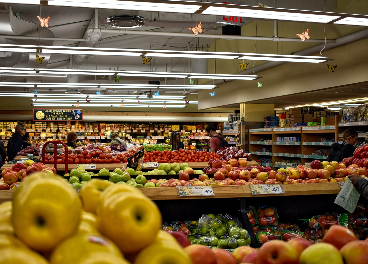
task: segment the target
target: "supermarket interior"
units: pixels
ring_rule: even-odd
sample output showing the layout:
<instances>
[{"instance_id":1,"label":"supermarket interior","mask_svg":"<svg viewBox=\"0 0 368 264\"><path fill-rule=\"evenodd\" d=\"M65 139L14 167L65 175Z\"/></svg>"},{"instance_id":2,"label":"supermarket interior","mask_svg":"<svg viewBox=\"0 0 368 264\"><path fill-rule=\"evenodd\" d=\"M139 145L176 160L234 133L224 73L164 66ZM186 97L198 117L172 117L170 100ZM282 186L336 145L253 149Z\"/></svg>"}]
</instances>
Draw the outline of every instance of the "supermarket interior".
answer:
<instances>
[{"instance_id":1,"label":"supermarket interior","mask_svg":"<svg viewBox=\"0 0 368 264\"><path fill-rule=\"evenodd\" d=\"M368 264L368 0L236 0L232 1L92 0L0 0L0 263L34 264L148 264Z\"/></svg>"}]
</instances>

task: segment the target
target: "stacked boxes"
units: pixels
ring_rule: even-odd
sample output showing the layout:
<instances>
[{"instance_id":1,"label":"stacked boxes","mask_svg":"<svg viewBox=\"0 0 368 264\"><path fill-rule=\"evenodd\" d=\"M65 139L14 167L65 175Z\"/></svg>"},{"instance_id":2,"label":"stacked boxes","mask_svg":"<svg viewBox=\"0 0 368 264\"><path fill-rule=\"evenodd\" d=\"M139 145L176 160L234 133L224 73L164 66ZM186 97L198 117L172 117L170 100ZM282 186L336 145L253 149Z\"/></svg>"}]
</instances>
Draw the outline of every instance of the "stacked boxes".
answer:
<instances>
[{"instance_id":1,"label":"stacked boxes","mask_svg":"<svg viewBox=\"0 0 368 264\"><path fill-rule=\"evenodd\" d=\"M279 120L278 116L265 116L264 119L265 123L264 126L265 128L278 127L279 125Z\"/></svg>"}]
</instances>

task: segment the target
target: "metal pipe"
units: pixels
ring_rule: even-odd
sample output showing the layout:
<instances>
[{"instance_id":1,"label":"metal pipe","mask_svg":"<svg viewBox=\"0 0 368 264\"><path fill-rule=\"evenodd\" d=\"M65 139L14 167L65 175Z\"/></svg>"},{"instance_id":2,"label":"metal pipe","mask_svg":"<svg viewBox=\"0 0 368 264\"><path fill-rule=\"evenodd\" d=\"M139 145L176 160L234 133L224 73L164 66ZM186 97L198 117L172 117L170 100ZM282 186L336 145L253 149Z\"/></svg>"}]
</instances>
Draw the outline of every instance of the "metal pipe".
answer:
<instances>
[{"instance_id":1,"label":"metal pipe","mask_svg":"<svg viewBox=\"0 0 368 264\"><path fill-rule=\"evenodd\" d=\"M192 34L188 33L161 32L145 31L124 30L104 29L99 29L103 33L108 33L128 35L147 35L158 36L183 37L194 38L196 37L201 38L224 39L228 39L235 40L233 39L246 40L253 40L274 41L279 42L283 41L290 42L300 42L300 38L290 38L268 37L255 37L249 36L227 35L220 35L200 34L196 36ZM323 43L326 41L323 39L309 39L304 42L312 42ZM327 40L327 43L335 43L335 40ZM91 29L88 30L92 31Z\"/></svg>"},{"instance_id":2,"label":"metal pipe","mask_svg":"<svg viewBox=\"0 0 368 264\"><path fill-rule=\"evenodd\" d=\"M13 39L28 39L43 40L60 41L69 41L84 42L87 40L85 39L77 39L59 38L48 38L44 37L30 36L25 36L7 35L0 35L0 38Z\"/></svg>"}]
</instances>

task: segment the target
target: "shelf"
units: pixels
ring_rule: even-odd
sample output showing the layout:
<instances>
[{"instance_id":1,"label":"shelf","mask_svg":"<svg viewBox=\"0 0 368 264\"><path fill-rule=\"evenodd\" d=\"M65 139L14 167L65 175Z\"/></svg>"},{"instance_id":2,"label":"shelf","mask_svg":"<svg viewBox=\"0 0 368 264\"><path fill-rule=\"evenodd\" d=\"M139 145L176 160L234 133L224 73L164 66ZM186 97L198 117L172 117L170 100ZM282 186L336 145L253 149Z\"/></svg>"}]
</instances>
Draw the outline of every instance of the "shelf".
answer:
<instances>
[{"instance_id":1,"label":"shelf","mask_svg":"<svg viewBox=\"0 0 368 264\"><path fill-rule=\"evenodd\" d=\"M222 136L234 136L238 135L238 133L223 133Z\"/></svg>"},{"instance_id":2,"label":"shelf","mask_svg":"<svg viewBox=\"0 0 368 264\"><path fill-rule=\"evenodd\" d=\"M277 145L285 145L296 146L300 146L300 142L275 142L272 144Z\"/></svg>"},{"instance_id":3,"label":"shelf","mask_svg":"<svg viewBox=\"0 0 368 264\"><path fill-rule=\"evenodd\" d=\"M267 145L272 145L272 142L257 141L250 141L250 144Z\"/></svg>"},{"instance_id":4,"label":"shelf","mask_svg":"<svg viewBox=\"0 0 368 264\"><path fill-rule=\"evenodd\" d=\"M276 132L299 132L301 131L301 127L289 127L287 128L274 128L273 131Z\"/></svg>"},{"instance_id":5,"label":"shelf","mask_svg":"<svg viewBox=\"0 0 368 264\"><path fill-rule=\"evenodd\" d=\"M261 128L257 129L249 129L249 132L272 132L273 130L273 128Z\"/></svg>"},{"instance_id":6,"label":"shelf","mask_svg":"<svg viewBox=\"0 0 368 264\"><path fill-rule=\"evenodd\" d=\"M301 130L297 131L275 131L272 133L277 134L301 134Z\"/></svg>"},{"instance_id":7,"label":"shelf","mask_svg":"<svg viewBox=\"0 0 368 264\"><path fill-rule=\"evenodd\" d=\"M267 166L272 167L272 163L263 163L262 161L262 166L267 167Z\"/></svg>"},{"instance_id":8,"label":"shelf","mask_svg":"<svg viewBox=\"0 0 368 264\"><path fill-rule=\"evenodd\" d=\"M208 197L201 196L199 197L179 197L178 194L177 189L173 187L167 187L143 188L139 189L148 197L153 200L170 200L197 199L234 198L258 197L275 196L290 196L311 195L334 194L338 194L340 191L340 186L336 183L306 183L302 184L282 184L286 194L272 195L258 195L252 196L250 190L249 186L237 186L239 185L213 187L214 192L216 196ZM11 200L13 195L14 190L0 190L0 203Z\"/></svg>"},{"instance_id":9,"label":"shelf","mask_svg":"<svg viewBox=\"0 0 368 264\"><path fill-rule=\"evenodd\" d=\"M323 130L335 130L335 126L308 126L306 127L302 127L302 130L305 131Z\"/></svg>"},{"instance_id":10,"label":"shelf","mask_svg":"<svg viewBox=\"0 0 368 264\"><path fill-rule=\"evenodd\" d=\"M301 158L316 159L326 160L328 156L316 155L301 155Z\"/></svg>"},{"instance_id":11,"label":"shelf","mask_svg":"<svg viewBox=\"0 0 368 264\"><path fill-rule=\"evenodd\" d=\"M274 132L271 131L267 132L261 132L263 131L259 132L250 132L249 134L255 135L259 134L260 136L262 134L263 135L267 134L270 135Z\"/></svg>"},{"instance_id":12,"label":"shelf","mask_svg":"<svg viewBox=\"0 0 368 264\"><path fill-rule=\"evenodd\" d=\"M358 138L366 138L368 132L366 133L358 133ZM343 133L341 133L337 135L339 136L337 137L342 138L343 137Z\"/></svg>"},{"instance_id":13,"label":"shelf","mask_svg":"<svg viewBox=\"0 0 368 264\"><path fill-rule=\"evenodd\" d=\"M289 165L275 164L274 167L279 168L283 168L292 167L295 165Z\"/></svg>"},{"instance_id":14,"label":"shelf","mask_svg":"<svg viewBox=\"0 0 368 264\"><path fill-rule=\"evenodd\" d=\"M227 130L229 131L225 130L221 132L223 133L221 134L225 135L234 134L238 134L238 130Z\"/></svg>"},{"instance_id":15,"label":"shelf","mask_svg":"<svg viewBox=\"0 0 368 264\"><path fill-rule=\"evenodd\" d=\"M251 154L256 155L257 155L272 156L272 152L262 152L250 151Z\"/></svg>"},{"instance_id":16,"label":"shelf","mask_svg":"<svg viewBox=\"0 0 368 264\"><path fill-rule=\"evenodd\" d=\"M273 156L284 157L300 158L301 156L301 154L287 153L273 153Z\"/></svg>"},{"instance_id":17,"label":"shelf","mask_svg":"<svg viewBox=\"0 0 368 264\"><path fill-rule=\"evenodd\" d=\"M237 142L228 142L228 144L233 145L235 145L239 143Z\"/></svg>"},{"instance_id":18,"label":"shelf","mask_svg":"<svg viewBox=\"0 0 368 264\"><path fill-rule=\"evenodd\" d=\"M314 134L329 133L335 133L335 130L307 130L303 131L304 134L309 133L313 134L314 132Z\"/></svg>"},{"instance_id":19,"label":"shelf","mask_svg":"<svg viewBox=\"0 0 368 264\"><path fill-rule=\"evenodd\" d=\"M366 126L368 125L368 121L361 121L357 122L339 122L338 125L340 127L357 126Z\"/></svg>"},{"instance_id":20,"label":"shelf","mask_svg":"<svg viewBox=\"0 0 368 264\"><path fill-rule=\"evenodd\" d=\"M330 146L336 142L303 142L302 146L303 145L308 146Z\"/></svg>"}]
</instances>

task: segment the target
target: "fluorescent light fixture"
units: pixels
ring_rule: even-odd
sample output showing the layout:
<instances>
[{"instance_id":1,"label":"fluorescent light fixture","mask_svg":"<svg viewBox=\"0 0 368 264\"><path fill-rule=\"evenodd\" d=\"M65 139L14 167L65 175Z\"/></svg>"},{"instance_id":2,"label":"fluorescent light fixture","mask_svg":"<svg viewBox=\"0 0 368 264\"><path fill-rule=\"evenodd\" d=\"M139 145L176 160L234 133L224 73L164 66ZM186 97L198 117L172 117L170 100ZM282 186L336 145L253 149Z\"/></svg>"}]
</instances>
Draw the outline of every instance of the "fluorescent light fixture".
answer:
<instances>
[{"instance_id":1,"label":"fluorescent light fixture","mask_svg":"<svg viewBox=\"0 0 368 264\"><path fill-rule=\"evenodd\" d=\"M327 109L332 110L341 110L341 107L330 107Z\"/></svg>"},{"instance_id":2,"label":"fluorescent light fixture","mask_svg":"<svg viewBox=\"0 0 368 264\"><path fill-rule=\"evenodd\" d=\"M361 26L368 26L368 16L364 16L366 17L349 17L343 18L334 22L334 24L350 25Z\"/></svg>"},{"instance_id":3,"label":"fluorescent light fixture","mask_svg":"<svg viewBox=\"0 0 368 264\"><path fill-rule=\"evenodd\" d=\"M160 104L185 104L185 101L181 100L156 100L132 99L125 99L124 98L123 103L137 103L138 100L140 100L140 103L145 104L145 103ZM30 100L32 100L38 102L50 102L48 103L55 102L61 102L65 103L69 102L74 103L78 100L82 100L78 98L70 99L63 98L63 99L57 98L59 99L46 99L34 98ZM93 100L94 103L101 103L120 103L123 101L119 99L101 99L88 97L90 98L87 98ZM198 104L198 101L191 101L188 103L193 104Z\"/></svg>"},{"instance_id":4,"label":"fluorescent light fixture","mask_svg":"<svg viewBox=\"0 0 368 264\"><path fill-rule=\"evenodd\" d=\"M152 50L130 49L120 49L100 48L78 47L54 46L19 45L9 44L0 44L0 51L23 52L28 52L35 53L36 49L40 55L41 53L64 54L74 54L116 56L136 56L159 57L182 58L191 58L214 59L238 59L272 61L295 62L302 62L315 63L326 62L328 58L320 56L310 56L290 55L268 54L244 53L218 52L196 51L184 51L162 50Z\"/></svg>"},{"instance_id":5,"label":"fluorescent light fixture","mask_svg":"<svg viewBox=\"0 0 368 264\"><path fill-rule=\"evenodd\" d=\"M166 105L166 108L183 108L187 105L167 105L163 104L159 105L139 104L123 104L123 106L121 106L121 102L120 104L104 104L84 103L79 103L79 107L81 108L85 107L127 107L146 108L162 108ZM78 103L73 104L69 103L67 104L63 103L59 104L53 103L34 103L32 104L36 107L40 106L47 107L45 106L52 107L71 107Z\"/></svg>"}]
</instances>

